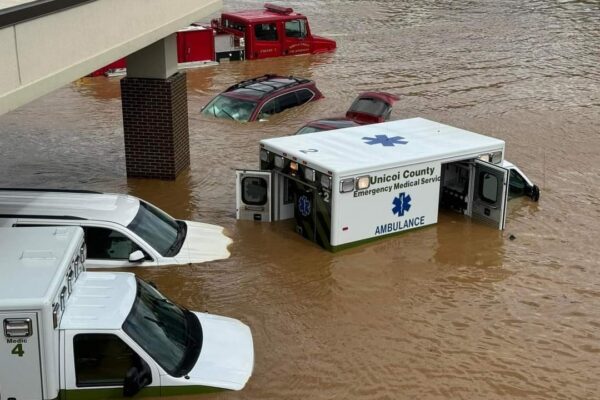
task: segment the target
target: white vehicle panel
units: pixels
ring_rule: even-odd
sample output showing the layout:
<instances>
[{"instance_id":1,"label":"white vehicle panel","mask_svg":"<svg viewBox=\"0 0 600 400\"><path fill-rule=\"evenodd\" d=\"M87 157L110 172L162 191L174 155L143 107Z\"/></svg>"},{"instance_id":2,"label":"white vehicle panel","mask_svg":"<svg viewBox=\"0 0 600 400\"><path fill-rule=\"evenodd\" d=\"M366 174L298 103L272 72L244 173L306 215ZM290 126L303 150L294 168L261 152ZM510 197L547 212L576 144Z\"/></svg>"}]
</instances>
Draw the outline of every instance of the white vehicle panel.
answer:
<instances>
[{"instance_id":1,"label":"white vehicle panel","mask_svg":"<svg viewBox=\"0 0 600 400\"><path fill-rule=\"evenodd\" d=\"M404 231L437 223L438 218L439 196L441 173L441 164L437 162L425 163L377 171L370 174L370 185L367 189L354 191L346 193L336 193L333 201L337 203L334 228L332 232L332 245L336 246L366 239Z\"/></svg>"}]
</instances>

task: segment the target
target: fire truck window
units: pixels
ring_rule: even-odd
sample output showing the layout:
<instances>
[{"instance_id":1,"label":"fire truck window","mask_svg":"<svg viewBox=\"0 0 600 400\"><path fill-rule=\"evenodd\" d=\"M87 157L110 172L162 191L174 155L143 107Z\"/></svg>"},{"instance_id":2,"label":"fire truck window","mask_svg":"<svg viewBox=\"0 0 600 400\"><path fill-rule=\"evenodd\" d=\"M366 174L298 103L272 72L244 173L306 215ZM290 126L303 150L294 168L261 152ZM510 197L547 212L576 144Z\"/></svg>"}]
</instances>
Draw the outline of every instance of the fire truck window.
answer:
<instances>
[{"instance_id":1,"label":"fire truck window","mask_svg":"<svg viewBox=\"0 0 600 400\"><path fill-rule=\"evenodd\" d=\"M306 22L303 18L299 20L293 20L285 22L285 30L287 38L296 38L301 39L307 37L306 28Z\"/></svg>"},{"instance_id":2,"label":"fire truck window","mask_svg":"<svg viewBox=\"0 0 600 400\"><path fill-rule=\"evenodd\" d=\"M94 227L84 227L88 258L93 259L105 259L128 260L131 253L137 250L141 250L138 245L122 234L116 231L110 229Z\"/></svg>"},{"instance_id":3,"label":"fire truck window","mask_svg":"<svg viewBox=\"0 0 600 400\"><path fill-rule=\"evenodd\" d=\"M244 177L241 182L242 188L242 200L244 204L251 205L255 205L259 206L267 204L268 199L268 185L266 179L259 177Z\"/></svg>"},{"instance_id":4,"label":"fire truck window","mask_svg":"<svg viewBox=\"0 0 600 400\"><path fill-rule=\"evenodd\" d=\"M262 41L278 41L277 28L275 23L259 24L255 26L255 36L257 40Z\"/></svg>"},{"instance_id":5,"label":"fire truck window","mask_svg":"<svg viewBox=\"0 0 600 400\"><path fill-rule=\"evenodd\" d=\"M242 23L234 21L228 20L230 19L226 19L224 20L223 21L223 26L227 28L233 29L243 33L244 31L245 33L245 25Z\"/></svg>"},{"instance_id":6,"label":"fire truck window","mask_svg":"<svg viewBox=\"0 0 600 400\"><path fill-rule=\"evenodd\" d=\"M496 203L498 199L498 178L494 175L487 172L481 172L479 176L479 195L481 199L491 204Z\"/></svg>"},{"instance_id":7,"label":"fire truck window","mask_svg":"<svg viewBox=\"0 0 600 400\"><path fill-rule=\"evenodd\" d=\"M314 95L314 93L307 89L304 89L299 91L298 90L297 94L300 106L301 105L311 100Z\"/></svg>"},{"instance_id":8,"label":"fire truck window","mask_svg":"<svg viewBox=\"0 0 600 400\"><path fill-rule=\"evenodd\" d=\"M74 337L73 342L76 382L77 387L112 386L122 386L126 375L129 369L135 366L139 369L147 365L134 351L117 336L110 334L79 334Z\"/></svg>"}]
</instances>

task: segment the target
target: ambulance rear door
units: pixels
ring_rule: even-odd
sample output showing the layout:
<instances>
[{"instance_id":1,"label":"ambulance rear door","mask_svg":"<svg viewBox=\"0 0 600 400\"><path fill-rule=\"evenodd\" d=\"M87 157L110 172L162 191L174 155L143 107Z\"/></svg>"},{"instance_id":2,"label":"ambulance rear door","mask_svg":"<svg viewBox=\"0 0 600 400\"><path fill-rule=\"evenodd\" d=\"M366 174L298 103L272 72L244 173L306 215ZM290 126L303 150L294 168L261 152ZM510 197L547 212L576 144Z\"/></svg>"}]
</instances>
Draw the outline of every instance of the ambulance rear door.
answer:
<instances>
[{"instance_id":1,"label":"ambulance rear door","mask_svg":"<svg viewBox=\"0 0 600 400\"><path fill-rule=\"evenodd\" d=\"M472 217L489 225L494 226L501 230L505 228L507 202L508 198L508 188L509 170L505 168L486 162L476 159L475 164Z\"/></svg>"},{"instance_id":2,"label":"ambulance rear door","mask_svg":"<svg viewBox=\"0 0 600 400\"><path fill-rule=\"evenodd\" d=\"M272 173L269 171L243 170L236 170L236 218L242 220L247 220L264 221L268 222L272 221Z\"/></svg>"},{"instance_id":3,"label":"ambulance rear door","mask_svg":"<svg viewBox=\"0 0 600 400\"><path fill-rule=\"evenodd\" d=\"M43 388L38 322L38 316L37 312L19 311L9 313L0 313L0 321L2 329L2 337L0 343L0 362L2 366L0 370L0 386L2 390L2 399L26 400L31 399L43 399Z\"/></svg>"}]
</instances>

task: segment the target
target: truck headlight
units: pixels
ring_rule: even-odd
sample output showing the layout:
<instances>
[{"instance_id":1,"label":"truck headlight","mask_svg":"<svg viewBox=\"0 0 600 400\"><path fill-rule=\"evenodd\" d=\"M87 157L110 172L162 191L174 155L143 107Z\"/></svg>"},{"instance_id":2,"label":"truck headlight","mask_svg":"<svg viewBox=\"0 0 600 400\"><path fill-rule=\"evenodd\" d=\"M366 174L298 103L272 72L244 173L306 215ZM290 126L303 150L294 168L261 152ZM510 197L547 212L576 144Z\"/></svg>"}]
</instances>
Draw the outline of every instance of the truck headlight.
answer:
<instances>
[{"instance_id":1,"label":"truck headlight","mask_svg":"<svg viewBox=\"0 0 600 400\"><path fill-rule=\"evenodd\" d=\"M311 169L312 168L305 167L304 170L304 178L309 181L314 182L316 178L315 175L315 170Z\"/></svg>"},{"instance_id":2,"label":"truck headlight","mask_svg":"<svg viewBox=\"0 0 600 400\"><path fill-rule=\"evenodd\" d=\"M326 189L331 189L331 177L327 175L321 175L320 182L322 187Z\"/></svg>"},{"instance_id":3,"label":"truck headlight","mask_svg":"<svg viewBox=\"0 0 600 400\"><path fill-rule=\"evenodd\" d=\"M346 192L350 192L354 190L354 178L349 178L342 180L340 183L340 192L344 193Z\"/></svg>"},{"instance_id":4,"label":"truck headlight","mask_svg":"<svg viewBox=\"0 0 600 400\"><path fill-rule=\"evenodd\" d=\"M269 154L267 150L261 149L260 152L260 160L266 162L268 162L269 158Z\"/></svg>"},{"instance_id":5,"label":"truck headlight","mask_svg":"<svg viewBox=\"0 0 600 400\"><path fill-rule=\"evenodd\" d=\"M285 162L284 157L280 156L275 156L274 159L274 164L276 168L283 169L285 164Z\"/></svg>"},{"instance_id":6,"label":"truck headlight","mask_svg":"<svg viewBox=\"0 0 600 400\"><path fill-rule=\"evenodd\" d=\"M358 177L356 181L356 189L359 190L367 189L370 185L370 176L361 176L363 177Z\"/></svg>"}]
</instances>

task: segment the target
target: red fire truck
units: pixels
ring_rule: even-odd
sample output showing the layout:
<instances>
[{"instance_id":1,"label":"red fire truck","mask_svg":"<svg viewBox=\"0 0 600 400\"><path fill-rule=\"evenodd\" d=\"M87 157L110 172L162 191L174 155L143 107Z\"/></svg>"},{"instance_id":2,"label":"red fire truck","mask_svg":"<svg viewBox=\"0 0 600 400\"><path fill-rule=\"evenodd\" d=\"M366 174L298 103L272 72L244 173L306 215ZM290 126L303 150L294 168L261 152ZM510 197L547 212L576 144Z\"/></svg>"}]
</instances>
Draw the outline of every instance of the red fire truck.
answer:
<instances>
[{"instance_id":1,"label":"red fire truck","mask_svg":"<svg viewBox=\"0 0 600 400\"><path fill-rule=\"evenodd\" d=\"M225 59L233 60L256 59L311 53L319 53L333 51L336 47L336 41L312 34L307 17L300 13L294 12L292 8L279 6L267 3L262 10L252 10L222 13L221 18L212 20L210 26L194 24L177 32L178 61L183 68L197 66L203 63L216 62ZM127 67L124 57L92 73L93 77Z\"/></svg>"}]
</instances>

